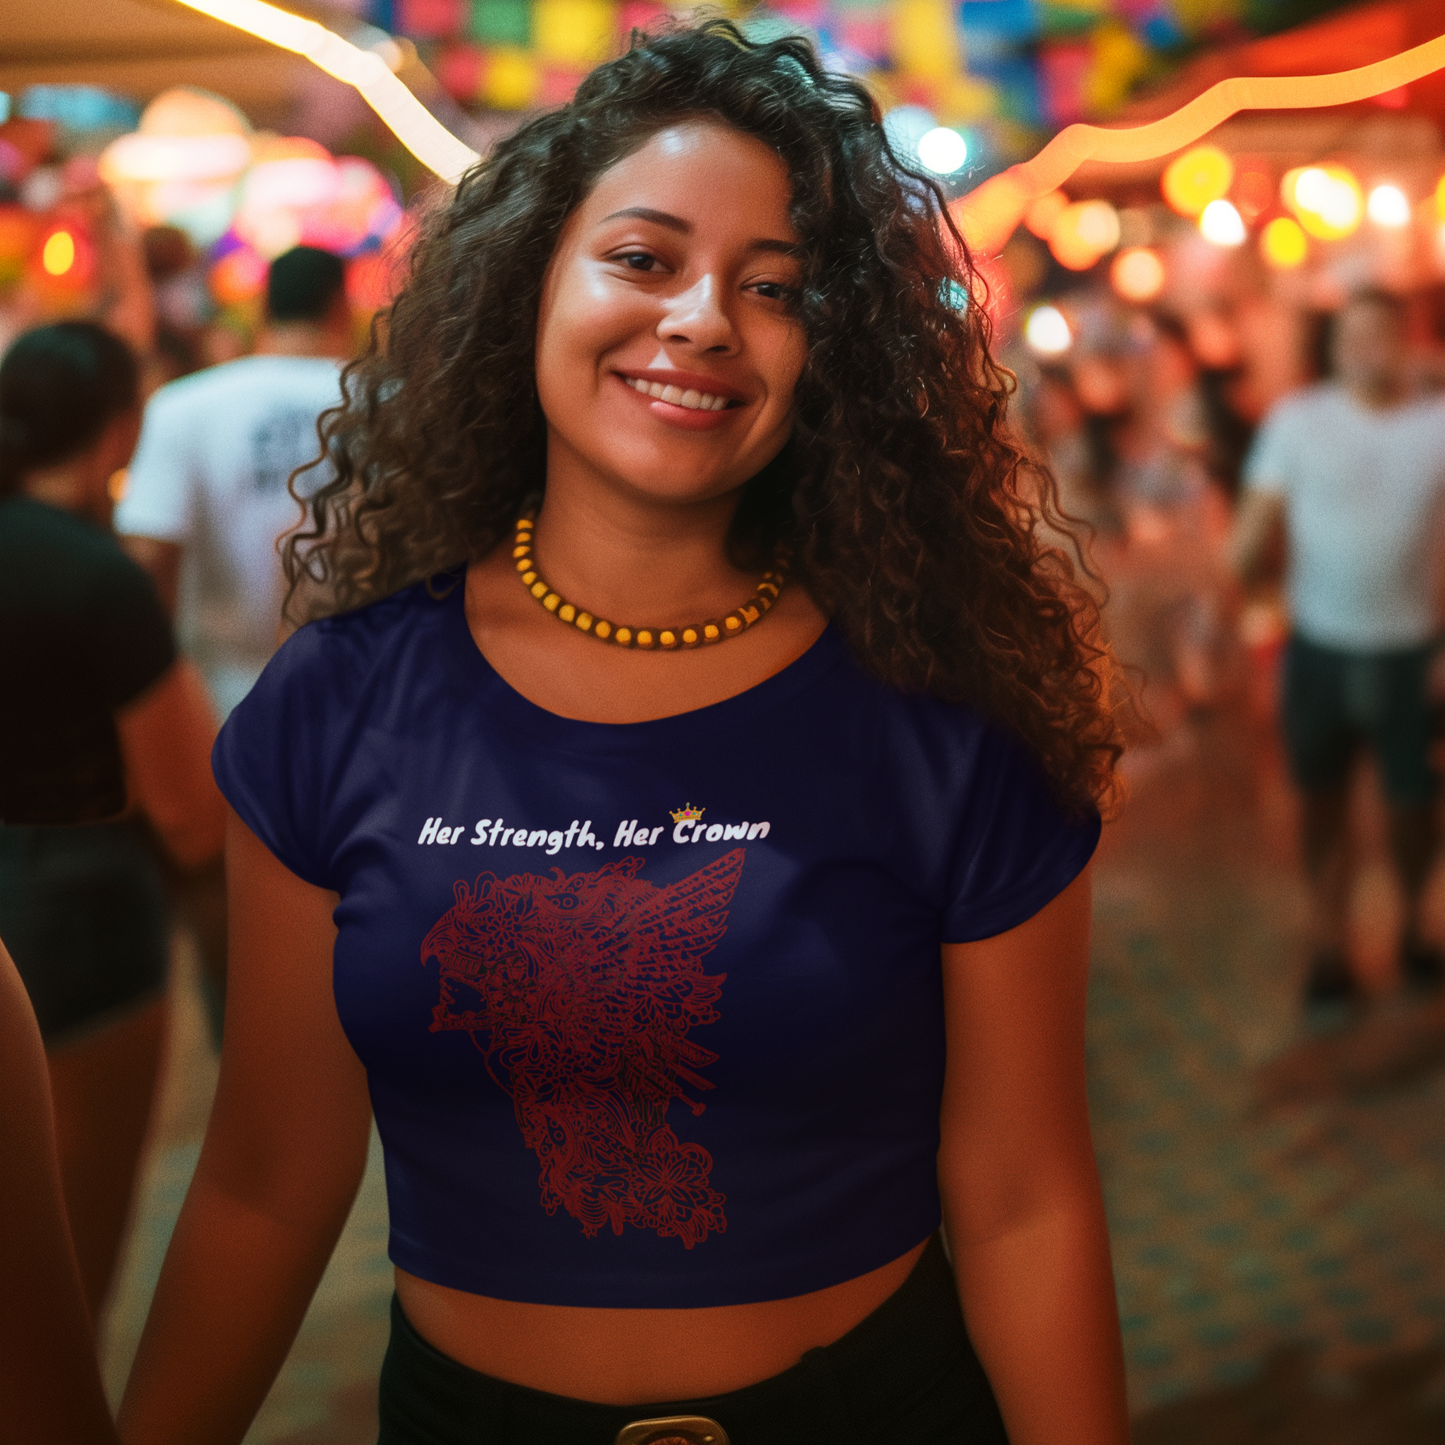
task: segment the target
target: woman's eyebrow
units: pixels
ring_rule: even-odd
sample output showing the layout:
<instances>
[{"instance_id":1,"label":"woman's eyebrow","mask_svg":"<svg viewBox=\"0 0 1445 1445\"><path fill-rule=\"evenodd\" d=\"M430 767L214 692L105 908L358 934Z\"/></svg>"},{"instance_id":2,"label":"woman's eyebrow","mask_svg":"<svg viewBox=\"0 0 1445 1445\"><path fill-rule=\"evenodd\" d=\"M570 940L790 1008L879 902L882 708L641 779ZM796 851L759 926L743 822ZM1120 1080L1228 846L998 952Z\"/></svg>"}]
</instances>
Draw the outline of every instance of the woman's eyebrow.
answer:
<instances>
[{"instance_id":1,"label":"woman's eyebrow","mask_svg":"<svg viewBox=\"0 0 1445 1445\"><path fill-rule=\"evenodd\" d=\"M647 207L623 208L605 217L599 224L605 224L618 219L634 219L650 222L684 235L690 235L693 230L692 224L683 218ZM780 239L758 238L748 242L747 250L770 252L788 255L797 255L801 249L798 243Z\"/></svg>"}]
</instances>

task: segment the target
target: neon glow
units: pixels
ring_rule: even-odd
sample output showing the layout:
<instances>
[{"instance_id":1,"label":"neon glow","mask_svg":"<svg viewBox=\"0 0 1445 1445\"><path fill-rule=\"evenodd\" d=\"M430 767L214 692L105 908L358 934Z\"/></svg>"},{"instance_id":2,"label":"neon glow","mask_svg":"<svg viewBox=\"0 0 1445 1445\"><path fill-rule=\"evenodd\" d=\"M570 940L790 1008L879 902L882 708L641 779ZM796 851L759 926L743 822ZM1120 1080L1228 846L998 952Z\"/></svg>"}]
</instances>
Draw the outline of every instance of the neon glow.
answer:
<instances>
[{"instance_id":1,"label":"neon glow","mask_svg":"<svg viewBox=\"0 0 1445 1445\"><path fill-rule=\"evenodd\" d=\"M971 246L989 255L1000 249L1019 222L1030 202L1062 185L1086 160L1117 163L1151 160L1187 146L1241 110L1314 108L1354 103L1406 85L1445 66L1445 35L1383 60L1354 70L1323 75L1279 77L1234 77L1221 81L1165 118L1138 127L1110 129L1082 124L1070 125L1053 138L1036 156L989 179L949 208Z\"/></svg>"},{"instance_id":2,"label":"neon glow","mask_svg":"<svg viewBox=\"0 0 1445 1445\"><path fill-rule=\"evenodd\" d=\"M354 88L409 151L443 180L453 184L481 157L445 128L392 72L380 54L361 49L317 23L258 0L178 0L181 4L308 59L328 74Z\"/></svg>"}]
</instances>

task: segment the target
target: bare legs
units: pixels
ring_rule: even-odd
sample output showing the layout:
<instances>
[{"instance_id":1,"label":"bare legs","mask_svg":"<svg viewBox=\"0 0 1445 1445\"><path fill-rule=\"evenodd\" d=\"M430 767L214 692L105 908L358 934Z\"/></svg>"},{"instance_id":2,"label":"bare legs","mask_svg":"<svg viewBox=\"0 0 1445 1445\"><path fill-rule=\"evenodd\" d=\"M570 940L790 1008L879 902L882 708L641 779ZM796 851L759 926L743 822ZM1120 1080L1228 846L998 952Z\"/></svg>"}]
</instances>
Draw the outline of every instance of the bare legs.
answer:
<instances>
[{"instance_id":1,"label":"bare legs","mask_svg":"<svg viewBox=\"0 0 1445 1445\"><path fill-rule=\"evenodd\" d=\"M1350 833L1348 790L1343 788L1304 794L1302 812L1302 853L1312 896L1312 938L1316 973L1310 984L1319 983L1326 994L1332 981L1338 994L1353 993L1345 963L1350 886L1353 874L1354 851ZM1387 811L1390 855L1404 895L1405 916L1402 937L1402 957L1406 963L1421 956L1420 906L1437 850L1437 832L1433 806L1390 806Z\"/></svg>"}]
</instances>

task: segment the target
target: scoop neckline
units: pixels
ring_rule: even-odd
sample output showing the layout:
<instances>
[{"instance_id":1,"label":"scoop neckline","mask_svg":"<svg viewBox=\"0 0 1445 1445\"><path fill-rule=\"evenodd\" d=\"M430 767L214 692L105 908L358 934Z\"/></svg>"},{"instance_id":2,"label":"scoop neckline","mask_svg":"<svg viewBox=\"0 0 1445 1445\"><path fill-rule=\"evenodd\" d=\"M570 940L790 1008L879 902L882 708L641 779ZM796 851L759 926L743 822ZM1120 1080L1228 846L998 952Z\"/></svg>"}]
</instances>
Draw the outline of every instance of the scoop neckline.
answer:
<instances>
[{"instance_id":1,"label":"scoop neckline","mask_svg":"<svg viewBox=\"0 0 1445 1445\"><path fill-rule=\"evenodd\" d=\"M624 749L663 742L672 734L710 733L729 729L785 704L849 658L847 647L831 621L804 651L772 675L734 695L696 709L652 719L618 723L568 718L533 702L511 685L495 668L472 636L465 613L465 574L447 596L447 631L454 647L463 655L463 676L475 680L490 718L551 745L580 745L588 750Z\"/></svg>"}]
</instances>

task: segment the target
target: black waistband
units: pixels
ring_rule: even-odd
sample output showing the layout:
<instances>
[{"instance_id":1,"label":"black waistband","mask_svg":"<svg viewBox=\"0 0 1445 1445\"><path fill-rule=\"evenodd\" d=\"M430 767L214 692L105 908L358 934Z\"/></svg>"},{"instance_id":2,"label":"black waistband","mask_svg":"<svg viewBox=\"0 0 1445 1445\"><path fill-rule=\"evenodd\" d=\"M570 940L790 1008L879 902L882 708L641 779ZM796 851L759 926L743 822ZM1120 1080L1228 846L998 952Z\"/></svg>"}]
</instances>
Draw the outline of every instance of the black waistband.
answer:
<instances>
[{"instance_id":1,"label":"black waistband","mask_svg":"<svg viewBox=\"0 0 1445 1445\"><path fill-rule=\"evenodd\" d=\"M810 1350L790 1369L740 1390L709 1397L626 1406L601 1405L530 1389L474 1371L442 1354L420 1337L393 1299L391 1337L381 1382L381 1445L612 1445L621 1428L639 1419L692 1415L714 1418L727 1432L732 1445L858 1445L886 1439L928 1439L931 1445L1007 1445L991 1389L969 1341L959 1307L951 1269L936 1235L899 1289L855 1327L829 1346Z\"/></svg>"}]
</instances>

